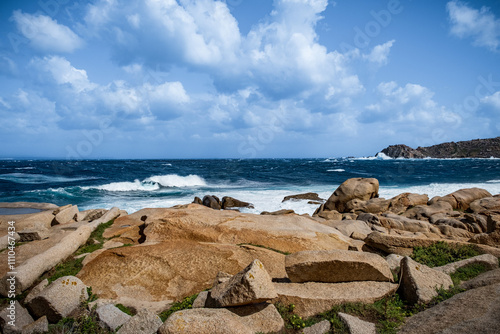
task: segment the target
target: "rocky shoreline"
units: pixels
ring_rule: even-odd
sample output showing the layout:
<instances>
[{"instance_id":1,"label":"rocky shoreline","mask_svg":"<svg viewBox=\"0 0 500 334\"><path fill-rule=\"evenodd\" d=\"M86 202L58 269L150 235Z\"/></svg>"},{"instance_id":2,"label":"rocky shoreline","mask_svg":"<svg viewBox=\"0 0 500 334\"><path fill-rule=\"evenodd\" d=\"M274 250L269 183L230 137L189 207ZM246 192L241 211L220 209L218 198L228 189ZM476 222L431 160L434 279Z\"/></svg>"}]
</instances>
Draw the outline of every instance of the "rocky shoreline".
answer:
<instances>
[{"instance_id":1,"label":"rocky shoreline","mask_svg":"<svg viewBox=\"0 0 500 334\"><path fill-rule=\"evenodd\" d=\"M448 142L427 147L419 147L415 149L403 144L391 145L380 152L391 158L409 158L413 159L434 158L444 159L451 158L500 158L500 137L495 137L497 138L469 140L471 141Z\"/></svg>"},{"instance_id":2,"label":"rocky shoreline","mask_svg":"<svg viewBox=\"0 0 500 334\"><path fill-rule=\"evenodd\" d=\"M313 201L319 205L314 215L297 215L291 210L258 214L240 213L237 208L253 205L230 197L219 198L208 195L189 204L159 209L143 209L130 215L118 208L80 211L76 205L58 207L50 204L0 203L0 207L37 208L42 212L0 216L0 294L4 297L0 320L3 333L43 333L63 319L91 316L98 320L96 332L140 333L330 333L332 322L325 321L306 328L305 318L315 317L346 303L370 304L396 295L409 305L429 304L438 294L437 288L448 289L454 286L450 275L460 268L479 263L490 271L464 284L467 290L436 306L408 318L398 329L401 333L470 332L494 333L499 328L500 276L498 261L500 254L500 196L478 188L469 188L429 199L427 195L404 193L389 199L379 198L379 181L372 178L346 179L326 201L313 193L286 196L282 201ZM481 255L465 260L431 268L410 258L417 248L432 246L439 242L450 247L466 247ZM376 333L375 323L340 312L334 316L342 320L349 332ZM15 279L12 278L9 251L15 255ZM72 269L56 275L58 269L70 264ZM194 299L181 308L177 305L190 296ZM282 307L289 309L290 316L284 320ZM15 326L9 325L12 320L11 308L15 309ZM132 316L123 311L123 307L134 311ZM475 312L464 311L462 303ZM290 323L299 325L289 329Z\"/></svg>"}]
</instances>

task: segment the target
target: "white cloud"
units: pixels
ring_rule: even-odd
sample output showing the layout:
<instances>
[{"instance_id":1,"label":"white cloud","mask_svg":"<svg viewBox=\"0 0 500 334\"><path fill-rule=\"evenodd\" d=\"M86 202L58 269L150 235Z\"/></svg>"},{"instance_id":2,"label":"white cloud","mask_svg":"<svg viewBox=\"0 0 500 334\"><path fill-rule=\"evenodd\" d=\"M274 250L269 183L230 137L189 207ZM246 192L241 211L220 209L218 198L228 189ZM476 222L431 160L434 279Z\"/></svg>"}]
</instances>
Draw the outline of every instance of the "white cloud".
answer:
<instances>
[{"instance_id":1,"label":"white cloud","mask_svg":"<svg viewBox=\"0 0 500 334\"><path fill-rule=\"evenodd\" d=\"M391 48L395 42L395 40L391 40L383 44L378 45L374 47L370 53L366 55L363 55L363 58L373 63L375 63L379 65L386 65L388 61L388 58L390 51Z\"/></svg>"},{"instance_id":2,"label":"white cloud","mask_svg":"<svg viewBox=\"0 0 500 334\"><path fill-rule=\"evenodd\" d=\"M496 112L500 112L500 91L498 91L493 94L485 97L481 99L481 102L494 108L498 111Z\"/></svg>"},{"instance_id":3,"label":"white cloud","mask_svg":"<svg viewBox=\"0 0 500 334\"><path fill-rule=\"evenodd\" d=\"M479 10L470 7L465 3L458 1L451 1L447 3L447 9L452 26L451 27L451 33L460 38L472 37L474 40L473 44L477 46L486 47L489 49L494 51L499 49L500 44L500 19L497 19L493 13L487 7L483 7Z\"/></svg>"},{"instance_id":4,"label":"white cloud","mask_svg":"<svg viewBox=\"0 0 500 334\"><path fill-rule=\"evenodd\" d=\"M29 40L32 47L38 50L46 52L62 52L66 53L71 52L83 46L84 43L82 39L66 26L61 24L49 17L41 14L35 15L28 14L18 10L13 13L12 19L16 22L17 28L21 34Z\"/></svg>"}]
</instances>

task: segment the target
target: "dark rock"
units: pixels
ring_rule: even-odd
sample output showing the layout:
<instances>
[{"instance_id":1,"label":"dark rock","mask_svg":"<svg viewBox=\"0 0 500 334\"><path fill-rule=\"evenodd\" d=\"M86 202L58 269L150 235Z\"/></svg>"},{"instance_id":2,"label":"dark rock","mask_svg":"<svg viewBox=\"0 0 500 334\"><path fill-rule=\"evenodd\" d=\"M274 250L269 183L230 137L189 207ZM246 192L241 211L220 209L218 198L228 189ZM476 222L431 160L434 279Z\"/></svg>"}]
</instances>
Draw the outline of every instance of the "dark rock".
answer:
<instances>
[{"instance_id":1,"label":"dark rock","mask_svg":"<svg viewBox=\"0 0 500 334\"><path fill-rule=\"evenodd\" d=\"M282 202L284 202L288 200L307 200L320 201L324 201L324 199L320 198L318 194L316 193L308 192L310 193L306 193L294 195L285 196Z\"/></svg>"},{"instance_id":2,"label":"dark rock","mask_svg":"<svg viewBox=\"0 0 500 334\"><path fill-rule=\"evenodd\" d=\"M261 212L261 215L282 215L291 214L295 214L294 210L284 209L281 210L270 212L265 211Z\"/></svg>"},{"instance_id":3,"label":"dark rock","mask_svg":"<svg viewBox=\"0 0 500 334\"><path fill-rule=\"evenodd\" d=\"M394 158L425 158L426 156L421 152L410 147L406 145L400 144L396 145L391 145L381 151L381 153L383 153L388 156Z\"/></svg>"},{"instance_id":4,"label":"dark rock","mask_svg":"<svg viewBox=\"0 0 500 334\"><path fill-rule=\"evenodd\" d=\"M231 197L225 196L222 200L222 206L221 204L222 209L236 208L240 207L253 208L255 207L250 203L244 202Z\"/></svg>"},{"instance_id":5,"label":"dark rock","mask_svg":"<svg viewBox=\"0 0 500 334\"><path fill-rule=\"evenodd\" d=\"M195 197L192 203L197 204L203 205L203 201L198 197Z\"/></svg>"},{"instance_id":6,"label":"dark rock","mask_svg":"<svg viewBox=\"0 0 500 334\"><path fill-rule=\"evenodd\" d=\"M215 196L205 195L202 202L203 205L211 208L216 210L220 210L222 209L221 204L219 199Z\"/></svg>"}]
</instances>

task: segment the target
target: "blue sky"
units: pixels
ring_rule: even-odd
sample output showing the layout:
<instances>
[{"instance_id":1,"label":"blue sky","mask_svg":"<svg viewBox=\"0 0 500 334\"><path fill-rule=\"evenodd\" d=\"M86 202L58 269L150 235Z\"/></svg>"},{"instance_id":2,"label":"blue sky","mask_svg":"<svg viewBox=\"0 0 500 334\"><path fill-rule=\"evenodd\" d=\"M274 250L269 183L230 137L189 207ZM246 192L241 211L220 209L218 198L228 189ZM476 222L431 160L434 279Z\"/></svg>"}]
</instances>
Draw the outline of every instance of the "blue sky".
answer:
<instances>
[{"instance_id":1,"label":"blue sky","mask_svg":"<svg viewBox=\"0 0 500 334\"><path fill-rule=\"evenodd\" d=\"M141 1L105 0L88 1L42 0L38 1L3 1L0 5L0 126L0 158L19 157L84 159L97 158L221 158L370 156L391 144L404 143L414 147L433 145L443 142L500 136L500 3L496 1L384 0L251 0L145 0Z\"/></svg>"}]
</instances>

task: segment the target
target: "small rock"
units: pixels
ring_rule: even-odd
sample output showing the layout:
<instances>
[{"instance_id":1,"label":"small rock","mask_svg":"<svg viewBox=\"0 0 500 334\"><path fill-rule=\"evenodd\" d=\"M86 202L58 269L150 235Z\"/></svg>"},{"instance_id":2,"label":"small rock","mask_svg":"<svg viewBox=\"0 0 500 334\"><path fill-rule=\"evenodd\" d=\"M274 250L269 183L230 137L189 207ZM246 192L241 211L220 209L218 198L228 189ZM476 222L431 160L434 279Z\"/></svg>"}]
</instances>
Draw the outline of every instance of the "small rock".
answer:
<instances>
[{"instance_id":1,"label":"small rock","mask_svg":"<svg viewBox=\"0 0 500 334\"><path fill-rule=\"evenodd\" d=\"M43 316L32 323L23 327L22 332L22 334L27 334L44 333L48 332L49 328L49 324L46 316Z\"/></svg>"},{"instance_id":2,"label":"small rock","mask_svg":"<svg viewBox=\"0 0 500 334\"><path fill-rule=\"evenodd\" d=\"M220 307L235 306L250 304L255 303L260 303L277 297L271 278L260 260L254 260L250 265L227 281L214 287L211 292L211 296Z\"/></svg>"},{"instance_id":3,"label":"small rock","mask_svg":"<svg viewBox=\"0 0 500 334\"><path fill-rule=\"evenodd\" d=\"M112 304L106 304L108 305L101 306L96 309L96 312L99 319L104 325L104 326L114 332L116 329L124 324L132 318L131 316L125 313Z\"/></svg>"},{"instance_id":4,"label":"small rock","mask_svg":"<svg viewBox=\"0 0 500 334\"><path fill-rule=\"evenodd\" d=\"M52 225L64 224L74 222L76 218L79 211L77 206L75 204L74 206L70 206L62 210L55 215Z\"/></svg>"},{"instance_id":5,"label":"small rock","mask_svg":"<svg viewBox=\"0 0 500 334\"><path fill-rule=\"evenodd\" d=\"M331 327L331 325L329 321L328 320L324 320L320 322L313 325L309 327L304 328L302 333L305 334L325 334L329 332Z\"/></svg>"},{"instance_id":6,"label":"small rock","mask_svg":"<svg viewBox=\"0 0 500 334\"><path fill-rule=\"evenodd\" d=\"M226 209L243 207L248 208L254 208L254 206L250 203L244 202L231 197L226 196L222 198L222 200L221 205L222 209Z\"/></svg>"},{"instance_id":7,"label":"small rock","mask_svg":"<svg viewBox=\"0 0 500 334\"><path fill-rule=\"evenodd\" d=\"M453 285L453 283L449 275L419 263L406 256L401 262L401 284L400 288L405 299L412 304L421 303L426 303L431 301L433 297L437 296L437 289L441 288L448 289Z\"/></svg>"},{"instance_id":8,"label":"small rock","mask_svg":"<svg viewBox=\"0 0 500 334\"><path fill-rule=\"evenodd\" d=\"M401 262L401 260L405 257L397 254L390 254L385 258L388 263L391 270L392 271L397 269L400 268Z\"/></svg>"},{"instance_id":9,"label":"small rock","mask_svg":"<svg viewBox=\"0 0 500 334\"><path fill-rule=\"evenodd\" d=\"M203 202L199 197L195 197L192 203L196 204L203 205Z\"/></svg>"},{"instance_id":10,"label":"small rock","mask_svg":"<svg viewBox=\"0 0 500 334\"><path fill-rule=\"evenodd\" d=\"M318 194L316 193L308 192L310 193L306 193L294 195L285 196L283 200L281 201L284 202L290 200L305 200L320 201L320 202L325 200L321 198L320 198Z\"/></svg>"},{"instance_id":11,"label":"small rock","mask_svg":"<svg viewBox=\"0 0 500 334\"><path fill-rule=\"evenodd\" d=\"M238 307L227 308L229 311L239 316L241 322L249 328L255 333L277 333L283 330L284 326L284 322L283 319L273 304L262 303L260 304L256 304Z\"/></svg>"},{"instance_id":12,"label":"small rock","mask_svg":"<svg viewBox=\"0 0 500 334\"><path fill-rule=\"evenodd\" d=\"M338 315L347 327L350 333L363 334L376 334L376 327L374 323L367 322L360 319L351 315L339 312Z\"/></svg>"},{"instance_id":13,"label":"small rock","mask_svg":"<svg viewBox=\"0 0 500 334\"><path fill-rule=\"evenodd\" d=\"M4 308L0 312L0 326L3 334L14 334L21 333L21 329L25 326L29 325L34 322L33 318L31 316L25 308L17 301L10 300L9 304ZM10 325L9 322L14 322L14 326Z\"/></svg>"},{"instance_id":14,"label":"small rock","mask_svg":"<svg viewBox=\"0 0 500 334\"><path fill-rule=\"evenodd\" d=\"M205 195L202 201L202 203L203 205L213 209L216 210L220 210L222 209L221 204L217 197L215 196Z\"/></svg>"},{"instance_id":15,"label":"small rock","mask_svg":"<svg viewBox=\"0 0 500 334\"><path fill-rule=\"evenodd\" d=\"M49 231L47 230L42 231L40 230L34 230L26 229L28 230L19 231L18 233L20 237L20 242L28 242L37 240L41 240L45 239L49 237Z\"/></svg>"},{"instance_id":16,"label":"small rock","mask_svg":"<svg viewBox=\"0 0 500 334\"><path fill-rule=\"evenodd\" d=\"M117 334L156 334L161 325L163 324L161 320L156 314L152 313L145 309L140 311L122 326L117 332Z\"/></svg>"},{"instance_id":17,"label":"small rock","mask_svg":"<svg viewBox=\"0 0 500 334\"><path fill-rule=\"evenodd\" d=\"M206 307L206 303L209 293L209 291L203 291L199 293L197 297L194 301L192 305L192 307L193 309L198 308L202 308Z\"/></svg>"}]
</instances>

